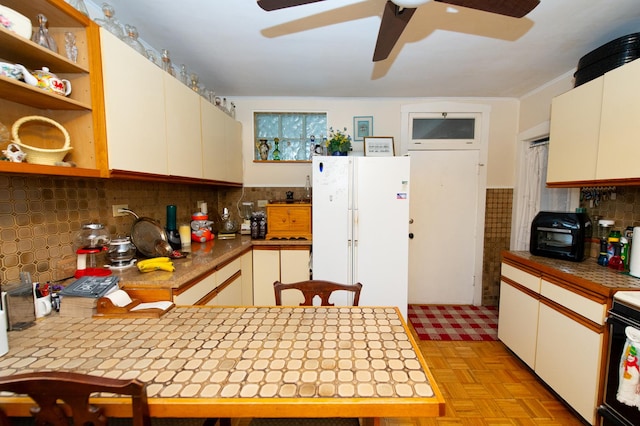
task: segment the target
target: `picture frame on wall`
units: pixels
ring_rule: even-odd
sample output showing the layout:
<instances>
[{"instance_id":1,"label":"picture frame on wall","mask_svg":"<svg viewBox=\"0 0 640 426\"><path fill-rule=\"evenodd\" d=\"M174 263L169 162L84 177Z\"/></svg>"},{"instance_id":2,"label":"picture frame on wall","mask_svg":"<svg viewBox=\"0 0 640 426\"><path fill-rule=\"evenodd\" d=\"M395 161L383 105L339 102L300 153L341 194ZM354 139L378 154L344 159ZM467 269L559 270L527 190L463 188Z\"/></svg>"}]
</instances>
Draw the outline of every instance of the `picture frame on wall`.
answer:
<instances>
[{"instance_id":1,"label":"picture frame on wall","mask_svg":"<svg viewBox=\"0 0 640 426\"><path fill-rule=\"evenodd\" d=\"M379 157L386 156L395 156L394 141L394 137L364 137L364 156L375 156Z\"/></svg>"},{"instance_id":2,"label":"picture frame on wall","mask_svg":"<svg viewBox=\"0 0 640 426\"><path fill-rule=\"evenodd\" d=\"M353 130L354 136L354 141L362 142L365 138L373 135L373 116L354 116L354 126Z\"/></svg>"}]
</instances>

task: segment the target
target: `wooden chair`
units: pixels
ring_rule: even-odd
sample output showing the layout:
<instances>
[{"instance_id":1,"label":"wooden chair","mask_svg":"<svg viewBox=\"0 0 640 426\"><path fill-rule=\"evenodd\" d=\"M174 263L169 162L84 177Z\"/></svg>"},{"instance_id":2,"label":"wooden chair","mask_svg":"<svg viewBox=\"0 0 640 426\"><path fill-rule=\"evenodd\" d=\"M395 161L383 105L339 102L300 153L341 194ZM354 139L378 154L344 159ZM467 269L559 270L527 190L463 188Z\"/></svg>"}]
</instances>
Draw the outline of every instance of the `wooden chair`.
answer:
<instances>
[{"instance_id":1,"label":"wooden chair","mask_svg":"<svg viewBox=\"0 0 640 426\"><path fill-rule=\"evenodd\" d=\"M362 284L358 283L351 285L342 284L323 280L310 280L300 282L285 284L278 281L274 282L274 288L276 301L276 305L282 306L282 291L291 289L295 289L301 291L305 298L304 302L299 305L304 306L312 306L314 297L319 295L321 302L321 306L334 306L328 301L333 291L344 290L354 292L354 297L353 306L358 306ZM359 426L359 420L356 418L255 418L250 422L250 426Z\"/></svg>"},{"instance_id":2,"label":"wooden chair","mask_svg":"<svg viewBox=\"0 0 640 426\"><path fill-rule=\"evenodd\" d=\"M282 291L292 289L300 290L303 293L305 300L299 305L304 306L313 306L313 300L316 296L320 297L321 302L321 306L334 306L329 301L331 294L335 291L344 290L349 291L354 293L353 306L358 306L360 294L362 287L362 283L357 283L352 285L344 284L323 280L308 280L289 284L285 284L278 281L274 282L275 299L277 307L282 305Z\"/></svg>"},{"instance_id":3,"label":"wooden chair","mask_svg":"<svg viewBox=\"0 0 640 426\"><path fill-rule=\"evenodd\" d=\"M103 392L131 396L133 426L151 426L146 389L146 384L135 379L131 380L124 380L100 377L70 372L36 372L32 373L17 374L0 378L0 391L5 391L28 395L38 405L29 409L35 418L35 426L69 426L69 419L65 413L64 405L70 409L74 425L79 425L107 426L107 420L101 408L93 406L89 403L89 398L92 393ZM5 426L10 425L10 419L0 410L0 425ZM57 403L60 399L64 404Z\"/></svg>"}]
</instances>

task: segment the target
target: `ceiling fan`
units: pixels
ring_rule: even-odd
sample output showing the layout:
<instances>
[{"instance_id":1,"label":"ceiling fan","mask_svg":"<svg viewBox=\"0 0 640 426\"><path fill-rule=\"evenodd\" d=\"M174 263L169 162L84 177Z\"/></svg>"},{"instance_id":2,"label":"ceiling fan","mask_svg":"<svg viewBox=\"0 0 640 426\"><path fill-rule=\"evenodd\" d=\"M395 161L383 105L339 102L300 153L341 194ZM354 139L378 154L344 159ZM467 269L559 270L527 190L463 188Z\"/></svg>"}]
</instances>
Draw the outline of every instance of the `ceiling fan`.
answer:
<instances>
[{"instance_id":1,"label":"ceiling fan","mask_svg":"<svg viewBox=\"0 0 640 426\"><path fill-rule=\"evenodd\" d=\"M428 2L430 0L388 0L385 5L373 58L374 62L386 59L389 55L400 36L418 7ZM525 16L539 4L540 0L433 0L444 3L512 17L520 18ZM264 11L270 11L318 2L323 0L258 0L258 4Z\"/></svg>"}]
</instances>

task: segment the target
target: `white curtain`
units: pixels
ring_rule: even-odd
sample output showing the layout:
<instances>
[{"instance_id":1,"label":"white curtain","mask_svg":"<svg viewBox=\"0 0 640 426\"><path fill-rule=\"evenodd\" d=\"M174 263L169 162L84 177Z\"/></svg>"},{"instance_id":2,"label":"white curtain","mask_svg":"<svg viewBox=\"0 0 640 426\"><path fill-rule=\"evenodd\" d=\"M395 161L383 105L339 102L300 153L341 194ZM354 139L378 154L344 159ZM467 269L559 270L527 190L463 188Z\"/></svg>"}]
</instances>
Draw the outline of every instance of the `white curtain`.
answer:
<instances>
[{"instance_id":1,"label":"white curtain","mask_svg":"<svg viewBox=\"0 0 640 426\"><path fill-rule=\"evenodd\" d=\"M572 211L578 204L578 190L559 188L547 188L546 183L548 148L547 138L536 141L523 143L523 150L521 156L514 210L515 217L513 222L515 239L512 245L512 250L529 250L530 230L532 220L539 211Z\"/></svg>"}]
</instances>

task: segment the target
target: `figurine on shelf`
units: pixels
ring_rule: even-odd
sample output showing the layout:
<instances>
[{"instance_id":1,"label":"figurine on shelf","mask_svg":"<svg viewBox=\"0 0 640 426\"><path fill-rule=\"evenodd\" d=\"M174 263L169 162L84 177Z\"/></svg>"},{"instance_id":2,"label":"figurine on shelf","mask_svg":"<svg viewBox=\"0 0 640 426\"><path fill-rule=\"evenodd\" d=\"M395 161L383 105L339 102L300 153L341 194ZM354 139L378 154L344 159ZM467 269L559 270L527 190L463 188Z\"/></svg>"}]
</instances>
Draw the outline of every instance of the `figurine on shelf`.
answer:
<instances>
[{"instance_id":1,"label":"figurine on shelf","mask_svg":"<svg viewBox=\"0 0 640 426\"><path fill-rule=\"evenodd\" d=\"M125 36L123 29L121 25L115 17L115 9L106 2L102 4L102 10L105 17L104 19L95 19L96 23L104 28L121 39Z\"/></svg>"},{"instance_id":2,"label":"figurine on shelf","mask_svg":"<svg viewBox=\"0 0 640 426\"><path fill-rule=\"evenodd\" d=\"M199 79L198 74L194 72L190 74L190 87L194 92L199 93L200 91Z\"/></svg>"},{"instance_id":3,"label":"figurine on shelf","mask_svg":"<svg viewBox=\"0 0 640 426\"><path fill-rule=\"evenodd\" d=\"M47 24L48 21L45 15L41 14L38 14L37 17L39 27L37 31L32 35L32 41L39 45L57 53L58 53L58 49L56 41L51 36L48 31Z\"/></svg>"}]
</instances>

